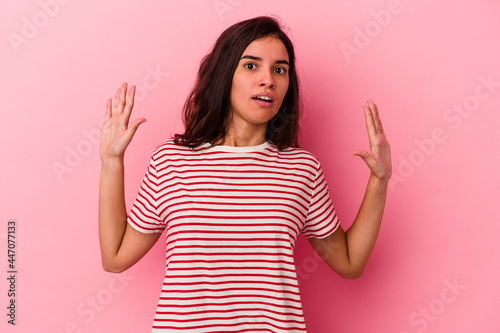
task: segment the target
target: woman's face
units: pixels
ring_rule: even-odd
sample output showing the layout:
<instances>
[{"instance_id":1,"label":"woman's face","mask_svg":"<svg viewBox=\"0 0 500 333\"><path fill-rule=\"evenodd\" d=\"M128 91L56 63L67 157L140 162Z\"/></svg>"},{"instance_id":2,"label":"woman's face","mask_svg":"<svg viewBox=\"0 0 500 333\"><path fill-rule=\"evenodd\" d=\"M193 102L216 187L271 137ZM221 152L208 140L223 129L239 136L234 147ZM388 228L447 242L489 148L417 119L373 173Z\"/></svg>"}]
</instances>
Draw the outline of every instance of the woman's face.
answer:
<instances>
[{"instance_id":1,"label":"woman's face","mask_svg":"<svg viewBox=\"0 0 500 333\"><path fill-rule=\"evenodd\" d=\"M275 116L280 108L289 86L289 59L287 49L281 40L277 38L268 36L252 41L244 51L236 69L233 78L231 91L230 110L234 124L238 126L254 125L263 127L267 127L267 122Z\"/></svg>"}]
</instances>

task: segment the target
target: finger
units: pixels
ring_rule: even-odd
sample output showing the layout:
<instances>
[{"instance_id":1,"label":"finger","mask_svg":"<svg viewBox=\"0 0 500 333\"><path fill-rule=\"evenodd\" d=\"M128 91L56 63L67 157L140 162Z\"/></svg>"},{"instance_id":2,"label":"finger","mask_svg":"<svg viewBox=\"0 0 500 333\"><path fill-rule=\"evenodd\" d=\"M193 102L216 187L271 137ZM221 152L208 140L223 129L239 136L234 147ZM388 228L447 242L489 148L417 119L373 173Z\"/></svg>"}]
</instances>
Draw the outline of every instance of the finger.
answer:
<instances>
[{"instance_id":1,"label":"finger","mask_svg":"<svg viewBox=\"0 0 500 333\"><path fill-rule=\"evenodd\" d=\"M119 94L121 87L117 89L114 99L113 109L112 110L112 114L116 114L118 112L117 109L117 104L119 103L117 103L119 95Z\"/></svg>"},{"instance_id":2,"label":"finger","mask_svg":"<svg viewBox=\"0 0 500 333\"><path fill-rule=\"evenodd\" d=\"M130 117L134 103L135 87L136 86L131 86L127 96L123 112L124 116L124 123L125 127L126 127L130 126L128 125Z\"/></svg>"},{"instance_id":3,"label":"finger","mask_svg":"<svg viewBox=\"0 0 500 333\"><path fill-rule=\"evenodd\" d=\"M368 106L363 106L364 112L365 113L366 125L370 145L371 147L373 143L373 139L376 133L376 130L374 124L373 116Z\"/></svg>"},{"instance_id":4,"label":"finger","mask_svg":"<svg viewBox=\"0 0 500 333\"><path fill-rule=\"evenodd\" d=\"M117 89L115 96L115 101L118 99L120 92L122 88L123 84Z\"/></svg>"},{"instance_id":5,"label":"finger","mask_svg":"<svg viewBox=\"0 0 500 333\"><path fill-rule=\"evenodd\" d=\"M112 115L111 111L112 107L112 99L110 98L107 99L105 114L105 118L104 119L105 121L109 119Z\"/></svg>"},{"instance_id":6,"label":"finger","mask_svg":"<svg viewBox=\"0 0 500 333\"><path fill-rule=\"evenodd\" d=\"M119 88L115 97L115 108L114 113L122 113L124 109L125 103L125 98L127 87L127 83L124 82L120 88Z\"/></svg>"},{"instance_id":7,"label":"finger","mask_svg":"<svg viewBox=\"0 0 500 333\"><path fill-rule=\"evenodd\" d=\"M377 105L370 99L368 102L369 105L373 115L375 129L377 133L381 133L384 134L384 133L381 121L380 119Z\"/></svg>"},{"instance_id":8,"label":"finger","mask_svg":"<svg viewBox=\"0 0 500 333\"><path fill-rule=\"evenodd\" d=\"M127 97L124 113L130 116L134 104L135 92L136 88L133 84L133 86L131 86L128 94Z\"/></svg>"}]
</instances>

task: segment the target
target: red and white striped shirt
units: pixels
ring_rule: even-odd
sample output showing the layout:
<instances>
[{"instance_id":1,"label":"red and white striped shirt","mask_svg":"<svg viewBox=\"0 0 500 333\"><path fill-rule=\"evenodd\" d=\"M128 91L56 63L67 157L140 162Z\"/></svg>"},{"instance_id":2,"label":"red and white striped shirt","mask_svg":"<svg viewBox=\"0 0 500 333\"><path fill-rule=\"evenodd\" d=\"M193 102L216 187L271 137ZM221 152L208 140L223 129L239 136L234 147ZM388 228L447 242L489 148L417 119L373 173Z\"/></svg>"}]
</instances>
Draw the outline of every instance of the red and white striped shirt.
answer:
<instances>
[{"instance_id":1,"label":"red and white striped shirt","mask_svg":"<svg viewBox=\"0 0 500 333\"><path fill-rule=\"evenodd\" d=\"M151 158L150 164L137 197L128 217L131 226L144 233L166 232L166 272L151 332L306 332L293 255L294 248L299 232L308 237L323 238L335 231L339 224L319 161L310 153L300 148L289 148L282 150L268 142L255 146L240 147L203 145L194 149L176 145L169 139L157 147Z\"/></svg>"}]
</instances>

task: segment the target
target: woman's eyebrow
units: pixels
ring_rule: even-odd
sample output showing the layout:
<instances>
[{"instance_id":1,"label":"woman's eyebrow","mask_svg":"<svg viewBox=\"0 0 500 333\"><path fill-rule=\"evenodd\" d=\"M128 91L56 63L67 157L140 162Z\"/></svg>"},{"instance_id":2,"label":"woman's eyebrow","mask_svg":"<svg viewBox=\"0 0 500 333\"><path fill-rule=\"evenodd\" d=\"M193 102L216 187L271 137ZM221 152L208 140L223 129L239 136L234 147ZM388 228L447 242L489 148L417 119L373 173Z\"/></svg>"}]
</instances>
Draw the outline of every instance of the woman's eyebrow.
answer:
<instances>
[{"instance_id":1,"label":"woman's eyebrow","mask_svg":"<svg viewBox=\"0 0 500 333\"><path fill-rule=\"evenodd\" d=\"M257 61L262 61L262 59L258 57L250 55L245 55L241 57L240 60L243 59L249 59ZM286 60L278 60L274 62L278 64L282 64L289 65L289 62Z\"/></svg>"}]
</instances>

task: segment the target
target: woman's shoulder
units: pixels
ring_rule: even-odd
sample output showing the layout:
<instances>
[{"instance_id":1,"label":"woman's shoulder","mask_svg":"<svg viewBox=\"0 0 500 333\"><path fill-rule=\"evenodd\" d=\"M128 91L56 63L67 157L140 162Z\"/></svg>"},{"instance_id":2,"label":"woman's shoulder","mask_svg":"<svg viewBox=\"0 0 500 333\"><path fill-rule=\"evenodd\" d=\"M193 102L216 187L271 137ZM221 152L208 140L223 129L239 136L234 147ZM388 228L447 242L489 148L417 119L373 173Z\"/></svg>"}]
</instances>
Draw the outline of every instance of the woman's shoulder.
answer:
<instances>
[{"instance_id":1,"label":"woman's shoulder","mask_svg":"<svg viewBox=\"0 0 500 333\"><path fill-rule=\"evenodd\" d=\"M174 136L164 140L154 149L153 156L169 155L176 154L187 154L201 150L203 148L202 146L193 148L180 144L176 143Z\"/></svg>"},{"instance_id":2,"label":"woman's shoulder","mask_svg":"<svg viewBox=\"0 0 500 333\"><path fill-rule=\"evenodd\" d=\"M281 156L287 158L285 157L296 159L301 159L310 160L311 162L318 163L319 165L319 161L318 157L307 149L300 147L295 147L291 146L286 148L280 149L279 150L276 146L272 145L273 147Z\"/></svg>"}]
</instances>

